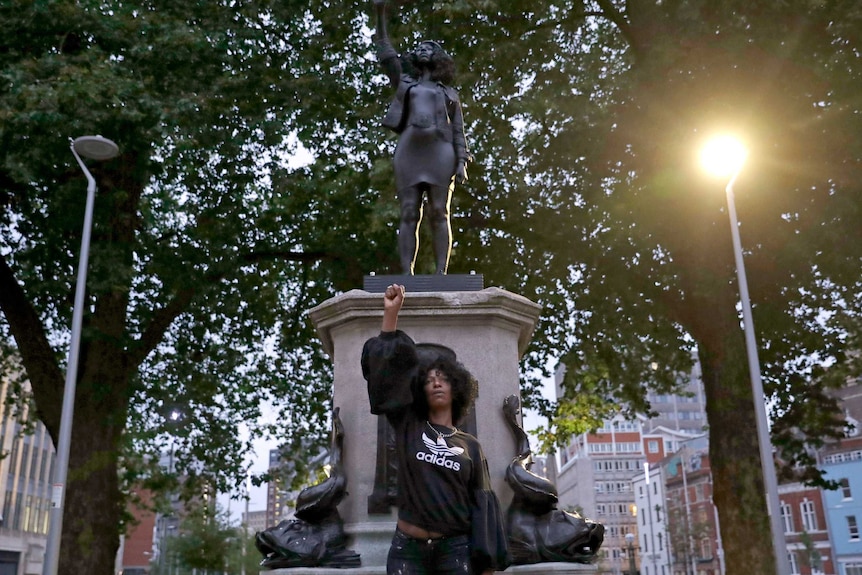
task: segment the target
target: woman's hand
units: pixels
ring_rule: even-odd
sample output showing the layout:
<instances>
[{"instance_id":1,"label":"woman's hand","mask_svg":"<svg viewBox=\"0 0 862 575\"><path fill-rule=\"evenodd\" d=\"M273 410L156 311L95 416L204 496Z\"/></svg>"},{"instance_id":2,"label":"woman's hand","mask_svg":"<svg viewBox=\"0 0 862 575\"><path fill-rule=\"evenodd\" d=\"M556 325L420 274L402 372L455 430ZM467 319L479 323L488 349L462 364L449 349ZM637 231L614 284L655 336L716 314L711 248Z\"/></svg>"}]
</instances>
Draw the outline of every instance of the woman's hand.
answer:
<instances>
[{"instance_id":1,"label":"woman's hand","mask_svg":"<svg viewBox=\"0 0 862 575\"><path fill-rule=\"evenodd\" d=\"M395 308L396 313L402 307L405 295L405 290L404 286L397 284L392 284L386 288L384 295L384 309Z\"/></svg>"},{"instance_id":2,"label":"woman's hand","mask_svg":"<svg viewBox=\"0 0 862 575\"><path fill-rule=\"evenodd\" d=\"M397 284L392 284L385 289L384 296L384 312L382 326L382 331L391 332L397 330L397 319L405 297L405 290L404 286Z\"/></svg>"}]
</instances>

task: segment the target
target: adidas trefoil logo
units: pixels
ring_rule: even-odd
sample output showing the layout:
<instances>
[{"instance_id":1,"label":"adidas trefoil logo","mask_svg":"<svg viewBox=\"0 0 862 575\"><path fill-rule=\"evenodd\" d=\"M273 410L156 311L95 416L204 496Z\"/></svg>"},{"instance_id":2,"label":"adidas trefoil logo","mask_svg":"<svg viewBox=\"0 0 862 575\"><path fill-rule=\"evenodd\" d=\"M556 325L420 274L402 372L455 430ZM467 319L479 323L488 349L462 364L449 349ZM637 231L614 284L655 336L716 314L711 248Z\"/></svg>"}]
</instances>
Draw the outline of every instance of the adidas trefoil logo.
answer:
<instances>
[{"instance_id":1,"label":"adidas trefoil logo","mask_svg":"<svg viewBox=\"0 0 862 575\"><path fill-rule=\"evenodd\" d=\"M430 453L420 451L416 453L416 459L456 471L460 471L460 463L446 458L448 457L461 455L465 450L460 447L450 447L445 441L444 437L438 437L436 442L430 438L423 432L422 437L423 441Z\"/></svg>"}]
</instances>

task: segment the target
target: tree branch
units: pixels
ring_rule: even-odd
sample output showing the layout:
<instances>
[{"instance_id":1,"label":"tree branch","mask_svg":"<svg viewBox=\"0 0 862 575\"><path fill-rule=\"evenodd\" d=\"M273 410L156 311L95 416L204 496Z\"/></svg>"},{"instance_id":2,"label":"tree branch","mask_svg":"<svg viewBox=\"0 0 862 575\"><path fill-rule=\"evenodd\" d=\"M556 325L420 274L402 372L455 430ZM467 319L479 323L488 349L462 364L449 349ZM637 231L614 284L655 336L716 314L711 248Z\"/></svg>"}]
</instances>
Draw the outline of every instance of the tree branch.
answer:
<instances>
[{"instance_id":1,"label":"tree branch","mask_svg":"<svg viewBox=\"0 0 862 575\"><path fill-rule=\"evenodd\" d=\"M191 282L185 287L177 292L168 304L154 313L153 318L130 353L131 365L138 365L156 348L175 319L187 310L196 297L214 286L240 266L223 264L220 268L209 273L204 276L204 281L199 283ZM311 262L325 260L336 260L341 259L334 254L324 251L299 252L288 250L264 250L239 255L237 259L245 264L271 260L278 260L304 262Z\"/></svg>"},{"instance_id":2,"label":"tree branch","mask_svg":"<svg viewBox=\"0 0 862 575\"><path fill-rule=\"evenodd\" d=\"M601 16L609 20L616 25L622 35L628 40L629 44L633 49L637 50L638 44L636 36L626 14L617 9L610 0L595 0L601 9Z\"/></svg>"},{"instance_id":3,"label":"tree branch","mask_svg":"<svg viewBox=\"0 0 862 575\"><path fill-rule=\"evenodd\" d=\"M24 367L35 394L41 419L55 438L59 428L61 406L60 402L50 400L62 397L64 375L57 361L57 355L49 342L40 319L4 256L0 255L0 307L9 325Z\"/></svg>"}]
</instances>

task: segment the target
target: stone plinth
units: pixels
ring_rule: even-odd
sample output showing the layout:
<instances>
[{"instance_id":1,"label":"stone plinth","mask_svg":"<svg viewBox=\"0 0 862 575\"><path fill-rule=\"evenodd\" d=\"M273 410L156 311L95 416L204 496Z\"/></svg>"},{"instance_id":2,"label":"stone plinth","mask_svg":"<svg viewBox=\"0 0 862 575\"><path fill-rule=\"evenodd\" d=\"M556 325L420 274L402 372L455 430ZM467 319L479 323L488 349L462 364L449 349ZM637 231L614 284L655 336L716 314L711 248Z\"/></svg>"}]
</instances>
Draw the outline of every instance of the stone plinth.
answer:
<instances>
[{"instance_id":1,"label":"stone plinth","mask_svg":"<svg viewBox=\"0 0 862 575\"><path fill-rule=\"evenodd\" d=\"M511 499L511 492L504 481L505 471L515 454L515 443L502 415L503 400L510 394L519 394L519 360L529 343L541 308L525 298L498 288L488 288L478 291L408 293L397 325L418 343L435 343L450 347L479 381L479 395L475 405L477 434L487 457L493 486L505 511ZM345 429L344 458L349 494L339 507L347 533L353 538L348 547L361 554L363 570L350 570L351 573L384 573L385 558L395 525L395 509L388 515L370 515L366 508L374 484L377 440L377 417L370 413L366 384L360 369L361 350L366 339L379 333L383 312L383 294L354 290L333 298L310 310L309 315L334 366L333 406L341 408L340 415ZM307 572L320 574L335 570L314 569ZM548 573L557 571L537 570L524 573ZM284 570L296 575L302 570Z\"/></svg>"}]
</instances>

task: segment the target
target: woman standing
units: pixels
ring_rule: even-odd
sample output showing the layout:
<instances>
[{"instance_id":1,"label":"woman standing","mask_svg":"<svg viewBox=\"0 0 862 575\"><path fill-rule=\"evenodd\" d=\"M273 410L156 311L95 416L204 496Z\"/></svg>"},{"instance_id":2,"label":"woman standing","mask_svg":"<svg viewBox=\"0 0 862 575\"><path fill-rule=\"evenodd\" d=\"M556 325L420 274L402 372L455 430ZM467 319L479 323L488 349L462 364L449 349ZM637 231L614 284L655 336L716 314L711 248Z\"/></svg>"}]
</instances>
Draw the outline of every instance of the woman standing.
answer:
<instances>
[{"instance_id":1,"label":"woman standing","mask_svg":"<svg viewBox=\"0 0 862 575\"><path fill-rule=\"evenodd\" d=\"M397 319L405 297L403 285L390 285L384 295L384 313L381 334L365 342L361 359L363 375L367 381L372 414L385 414L395 431L398 472L398 521L387 561L387 575L482 575L506 568L510 563L504 525L498 499L491 489L487 462L477 439L455 427L470 408L476 394L476 380L462 365L443 353L427 362L420 362L416 345L410 337L397 329Z\"/></svg>"},{"instance_id":2,"label":"woman standing","mask_svg":"<svg viewBox=\"0 0 862 575\"><path fill-rule=\"evenodd\" d=\"M394 159L396 186L401 208L398 244L403 273L412 275L418 246L418 233L421 220L423 194L428 194L437 274L443 274L447 271L452 239L449 211L455 179L462 183L467 179L466 165L470 159L467 149L460 103L457 92L449 86L454 76L454 62L437 42L422 41L408 57L412 70L404 74L401 61L391 44L386 28L386 0L373 0L377 13L376 38L379 61L396 93L383 120L383 125L399 134Z\"/></svg>"}]
</instances>

